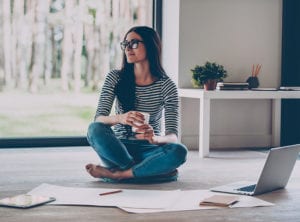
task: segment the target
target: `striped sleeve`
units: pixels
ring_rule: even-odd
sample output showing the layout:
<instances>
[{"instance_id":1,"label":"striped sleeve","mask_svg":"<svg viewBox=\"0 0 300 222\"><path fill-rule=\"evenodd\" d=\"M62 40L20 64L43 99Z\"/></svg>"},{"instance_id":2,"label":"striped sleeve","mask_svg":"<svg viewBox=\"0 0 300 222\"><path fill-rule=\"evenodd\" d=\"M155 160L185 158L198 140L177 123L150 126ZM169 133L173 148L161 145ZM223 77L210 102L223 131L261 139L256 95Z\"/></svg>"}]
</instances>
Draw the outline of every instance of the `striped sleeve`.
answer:
<instances>
[{"instance_id":1,"label":"striped sleeve","mask_svg":"<svg viewBox=\"0 0 300 222\"><path fill-rule=\"evenodd\" d=\"M108 73L106 77L103 85L102 88L98 103L96 112L95 116L95 120L98 116L109 116L115 97L115 87L119 79L119 71L117 70L112 70L112 71Z\"/></svg>"},{"instance_id":2,"label":"striped sleeve","mask_svg":"<svg viewBox=\"0 0 300 222\"><path fill-rule=\"evenodd\" d=\"M178 135L178 125L179 107L179 103L177 85L176 87L175 83L169 78L168 77L166 81L164 81L162 89L164 104L165 114L164 112L165 118L165 134L176 133L174 134Z\"/></svg>"}]
</instances>

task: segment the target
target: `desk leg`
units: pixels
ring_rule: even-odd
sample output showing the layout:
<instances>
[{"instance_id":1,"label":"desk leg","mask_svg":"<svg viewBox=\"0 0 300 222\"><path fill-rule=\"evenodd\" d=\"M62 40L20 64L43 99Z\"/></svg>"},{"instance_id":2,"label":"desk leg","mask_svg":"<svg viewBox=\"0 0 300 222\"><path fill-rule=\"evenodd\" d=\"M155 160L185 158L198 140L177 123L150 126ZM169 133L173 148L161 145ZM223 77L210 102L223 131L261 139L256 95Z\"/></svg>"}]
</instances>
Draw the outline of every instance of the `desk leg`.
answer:
<instances>
[{"instance_id":1,"label":"desk leg","mask_svg":"<svg viewBox=\"0 0 300 222\"><path fill-rule=\"evenodd\" d=\"M273 99L272 102L272 147L276 147L280 146L281 128L281 99Z\"/></svg>"},{"instance_id":2,"label":"desk leg","mask_svg":"<svg viewBox=\"0 0 300 222\"><path fill-rule=\"evenodd\" d=\"M207 157L209 156L210 132L210 99L204 98L202 99L200 99L200 110L199 129L199 156L200 158Z\"/></svg>"}]
</instances>

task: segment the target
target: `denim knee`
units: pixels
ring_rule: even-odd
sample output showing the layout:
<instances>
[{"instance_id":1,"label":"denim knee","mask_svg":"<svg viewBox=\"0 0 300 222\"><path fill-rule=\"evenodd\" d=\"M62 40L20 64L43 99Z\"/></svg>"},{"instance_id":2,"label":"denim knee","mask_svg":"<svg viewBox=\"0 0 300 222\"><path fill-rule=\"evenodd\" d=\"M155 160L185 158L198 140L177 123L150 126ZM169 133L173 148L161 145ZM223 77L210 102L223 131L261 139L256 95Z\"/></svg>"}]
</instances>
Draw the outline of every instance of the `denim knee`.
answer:
<instances>
[{"instance_id":1,"label":"denim knee","mask_svg":"<svg viewBox=\"0 0 300 222\"><path fill-rule=\"evenodd\" d=\"M87 135L87 139L89 143L92 143L93 139L96 137L98 138L108 133L110 134L112 132L109 126L100 122L94 122L89 125Z\"/></svg>"},{"instance_id":2,"label":"denim knee","mask_svg":"<svg viewBox=\"0 0 300 222\"><path fill-rule=\"evenodd\" d=\"M187 155L188 150L187 149L183 144L177 143L171 143L166 145L167 146L165 150L167 152L171 152L176 160L177 160L179 164L183 164L186 161Z\"/></svg>"},{"instance_id":3,"label":"denim knee","mask_svg":"<svg viewBox=\"0 0 300 222\"><path fill-rule=\"evenodd\" d=\"M177 143L172 145L174 146L174 155L176 155L179 161L180 159L181 163L187 162L186 161L188 151L186 147L187 146L182 145L184 144Z\"/></svg>"}]
</instances>

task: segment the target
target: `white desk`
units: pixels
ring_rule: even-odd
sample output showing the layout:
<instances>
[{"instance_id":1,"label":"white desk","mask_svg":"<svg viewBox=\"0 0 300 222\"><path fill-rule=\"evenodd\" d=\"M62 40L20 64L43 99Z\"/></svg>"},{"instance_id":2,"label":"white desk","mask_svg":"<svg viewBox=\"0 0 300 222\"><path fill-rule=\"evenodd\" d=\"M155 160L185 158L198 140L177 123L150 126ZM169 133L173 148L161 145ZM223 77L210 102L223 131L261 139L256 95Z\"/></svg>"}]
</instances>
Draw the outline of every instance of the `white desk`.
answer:
<instances>
[{"instance_id":1,"label":"white desk","mask_svg":"<svg viewBox=\"0 0 300 222\"><path fill-rule=\"evenodd\" d=\"M253 91L249 90L241 91L207 91L199 89L179 89L179 97L191 98L195 98L200 100L200 108L199 131L199 155L201 158L209 156L210 132L210 108L212 99L272 99L272 146L276 147L280 145L280 138L281 116L281 99L300 99L300 91ZM181 116L183 111L181 107Z\"/></svg>"}]
</instances>

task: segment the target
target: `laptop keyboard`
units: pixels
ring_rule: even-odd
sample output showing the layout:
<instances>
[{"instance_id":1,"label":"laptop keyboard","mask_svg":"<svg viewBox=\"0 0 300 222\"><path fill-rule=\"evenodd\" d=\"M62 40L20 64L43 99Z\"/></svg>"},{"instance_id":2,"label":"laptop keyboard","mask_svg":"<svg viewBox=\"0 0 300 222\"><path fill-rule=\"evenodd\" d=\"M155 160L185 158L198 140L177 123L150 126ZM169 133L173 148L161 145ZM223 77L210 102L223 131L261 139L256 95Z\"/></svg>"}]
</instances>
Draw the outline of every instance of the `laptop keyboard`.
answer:
<instances>
[{"instance_id":1,"label":"laptop keyboard","mask_svg":"<svg viewBox=\"0 0 300 222\"><path fill-rule=\"evenodd\" d=\"M254 185L251 185L237 189L239 191L249 192L253 192L256 186L256 184L252 184Z\"/></svg>"}]
</instances>

